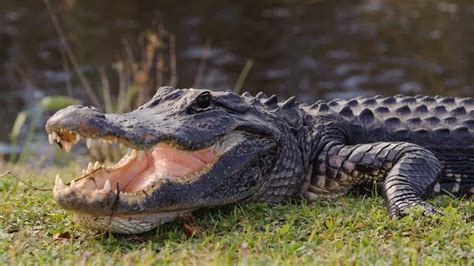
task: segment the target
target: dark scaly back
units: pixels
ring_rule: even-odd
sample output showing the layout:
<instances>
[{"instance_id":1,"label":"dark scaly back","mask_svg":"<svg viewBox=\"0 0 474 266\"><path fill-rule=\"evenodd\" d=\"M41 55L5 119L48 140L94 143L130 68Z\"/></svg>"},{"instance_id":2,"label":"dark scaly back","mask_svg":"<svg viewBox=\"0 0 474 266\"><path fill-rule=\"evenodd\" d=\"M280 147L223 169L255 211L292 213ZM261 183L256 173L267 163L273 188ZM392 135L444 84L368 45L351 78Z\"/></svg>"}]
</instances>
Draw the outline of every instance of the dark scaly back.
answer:
<instances>
[{"instance_id":1,"label":"dark scaly back","mask_svg":"<svg viewBox=\"0 0 474 266\"><path fill-rule=\"evenodd\" d=\"M405 141L420 145L434 152L444 167L442 178L449 180L455 179L460 182L469 182L472 188L474 181L474 98L468 98L432 96L408 96L399 95L390 97L377 96L373 97L359 97L347 100L337 99L328 102L320 101L303 109L311 115L326 115L348 122L351 134L348 138L349 144L368 143L382 141Z\"/></svg>"},{"instance_id":2,"label":"dark scaly back","mask_svg":"<svg viewBox=\"0 0 474 266\"><path fill-rule=\"evenodd\" d=\"M468 98L417 96L399 96L387 97L377 96L369 98L360 97L348 100L337 99L326 103L317 103L318 108L327 103L328 109L326 113L332 113L354 126L354 142L395 141L407 141L419 144L428 148L432 145L439 145L441 139L453 144L458 143L463 145L474 145L474 99Z\"/></svg>"}]
</instances>

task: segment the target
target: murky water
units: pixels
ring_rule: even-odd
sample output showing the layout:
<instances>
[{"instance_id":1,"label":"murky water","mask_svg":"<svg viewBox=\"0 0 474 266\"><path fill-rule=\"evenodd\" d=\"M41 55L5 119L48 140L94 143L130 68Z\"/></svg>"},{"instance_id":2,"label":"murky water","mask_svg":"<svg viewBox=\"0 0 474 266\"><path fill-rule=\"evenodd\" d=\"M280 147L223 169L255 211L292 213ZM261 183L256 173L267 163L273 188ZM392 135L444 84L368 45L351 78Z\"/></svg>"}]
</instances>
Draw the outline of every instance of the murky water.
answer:
<instances>
[{"instance_id":1,"label":"murky water","mask_svg":"<svg viewBox=\"0 0 474 266\"><path fill-rule=\"evenodd\" d=\"M323 98L350 97L359 95L392 94L440 94L460 96L474 96L474 2L470 0L444 1L425 0L307 1L284 1L277 5L274 1L193 1L185 2L147 0L129 1L62 0L53 2L81 68L98 88L97 66L103 66L108 71L122 49L122 39L136 44L141 32L152 28L156 19L161 20L167 29L176 35L178 87L189 87L193 85L206 44L210 44L209 54L201 86L205 88L226 89L233 88L245 63L251 58L254 62L242 89L254 92L262 90L270 94L277 93L283 96L297 95L299 101L308 102ZM2 116L0 140L4 141L18 111L32 107L38 98L51 94L66 94L66 84L71 75L64 71L58 38L42 1L36 0L1 0L0 5L0 109ZM73 96L85 98L84 93L73 76Z\"/></svg>"}]
</instances>

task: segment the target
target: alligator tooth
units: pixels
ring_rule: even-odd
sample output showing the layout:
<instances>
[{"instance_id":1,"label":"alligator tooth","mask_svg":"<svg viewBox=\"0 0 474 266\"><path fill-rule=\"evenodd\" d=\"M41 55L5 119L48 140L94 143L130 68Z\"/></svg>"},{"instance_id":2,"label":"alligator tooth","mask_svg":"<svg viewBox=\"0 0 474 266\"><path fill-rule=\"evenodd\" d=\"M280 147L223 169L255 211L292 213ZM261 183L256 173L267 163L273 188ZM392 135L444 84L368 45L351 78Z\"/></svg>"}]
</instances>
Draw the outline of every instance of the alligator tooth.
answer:
<instances>
[{"instance_id":1,"label":"alligator tooth","mask_svg":"<svg viewBox=\"0 0 474 266\"><path fill-rule=\"evenodd\" d=\"M87 168L87 172L89 173L93 171L94 170L92 162L89 162Z\"/></svg>"},{"instance_id":2,"label":"alligator tooth","mask_svg":"<svg viewBox=\"0 0 474 266\"><path fill-rule=\"evenodd\" d=\"M83 176L87 175L87 171L84 169L82 169L82 176Z\"/></svg>"},{"instance_id":3,"label":"alligator tooth","mask_svg":"<svg viewBox=\"0 0 474 266\"><path fill-rule=\"evenodd\" d=\"M71 190L75 190L76 188L76 184L74 179L70 182L70 186Z\"/></svg>"},{"instance_id":4,"label":"alligator tooth","mask_svg":"<svg viewBox=\"0 0 474 266\"><path fill-rule=\"evenodd\" d=\"M79 134L77 134L76 137L76 143L78 143L79 142L81 138Z\"/></svg>"},{"instance_id":5,"label":"alligator tooth","mask_svg":"<svg viewBox=\"0 0 474 266\"><path fill-rule=\"evenodd\" d=\"M93 167L93 169L97 169L101 167L101 164L97 161L96 161Z\"/></svg>"},{"instance_id":6,"label":"alligator tooth","mask_svg":"<svg viewBox=\"0 0 474 266\"><path fill-rule=\"evenodd\" d=\"M108 145L109 144L113 144L114 143L113 140L107 140Z\"/></svg>"},{"instance_id":7,"label":"alligator tooth","mask_svg":"<svg viewBox=\"0 0 474 266\"><path fill-rule=\"evenodd\" d=\"M48 134L48 139L50 144L52 145L53 144L55 139L53 135L52 134Z\"/></svg>"},{"instance_id":8,"label":"alligator tooth","mask_svg":"<svg viewBox=\"0 0 474 266\"><path fill-rule=\"evenodd\" d=\"M105 193L107 193L111 191L111 185L109 179L107 179L104 185L103 189Z\"/></svg>"},{"instance_id":9,"label":"alligator tooth","mask_svg":"<svg viewBox=\"0 0 474 266\"><path fill-rule=\"evenodd\" d=\"M90 149L93 143L93 139L89 138L87 138L86 144L88 149Z\"/></svg>"},{"instance_id":10,"label":"alligator tooth","mask_svg":"<svg viewBox=\"0 0 474 266\"><path fill-rule=\"evenodd\" d=\"M64 183L60 177L59 174L57 174L55 180L55 189L60 190L64 188L65 187Z\"/></svg>"},{"instance_id":11,"label":"alligator tooth","mask_svg":"<svg viewBox=\"0 0 474 266\"><path fill-rule=\"evenodd\" d=\"M71 149L73 144L69 142L63 142L62 145L66 151L66 152L70 152Z\"/></svg>"}]
</instances>

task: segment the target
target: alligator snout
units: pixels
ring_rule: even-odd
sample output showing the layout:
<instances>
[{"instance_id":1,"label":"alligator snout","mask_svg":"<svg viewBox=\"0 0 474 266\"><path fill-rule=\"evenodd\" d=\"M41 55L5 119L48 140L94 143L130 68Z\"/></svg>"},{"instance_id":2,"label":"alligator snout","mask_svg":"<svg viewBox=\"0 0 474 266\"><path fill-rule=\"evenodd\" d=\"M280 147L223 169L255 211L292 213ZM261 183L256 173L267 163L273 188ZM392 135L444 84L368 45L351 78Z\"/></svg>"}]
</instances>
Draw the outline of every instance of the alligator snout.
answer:
<instances>
[{"instance_id":1,"label":"alligator snout","mask_svg":"<svg viewBox=\"0 0 474 266\"><path fill-rule=\"evenodd\" d=\"M104 114L94 107L88 106L72 105L57 112L47 121L46 126L46 131L50 133L58 129L67 128L73 131L80 133L81 135L92 136L100 135L106 125L107 126L108 122Z\"/></svg>"}]
</instances>

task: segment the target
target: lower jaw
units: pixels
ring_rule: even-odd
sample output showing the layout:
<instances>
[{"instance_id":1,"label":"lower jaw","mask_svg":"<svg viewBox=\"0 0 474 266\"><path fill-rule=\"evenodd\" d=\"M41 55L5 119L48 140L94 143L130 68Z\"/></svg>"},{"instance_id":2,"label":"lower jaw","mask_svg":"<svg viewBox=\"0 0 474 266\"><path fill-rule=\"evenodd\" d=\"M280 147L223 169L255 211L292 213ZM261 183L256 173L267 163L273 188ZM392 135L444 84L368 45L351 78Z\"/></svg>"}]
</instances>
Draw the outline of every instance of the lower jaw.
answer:
<instances>
[{"instance_id":1,"label":"lower jaw","mask_svg":"<svg viewBox=\"0 0 474 266\"><path fill-rule=\"evenodd\" d=\"M74 213L74 221L85 228L93 231L102 232L109 231L107 232L122 234L137 234L149 231L161 224L173 221L178 217L191 212L189 209L185 211L168 212L158 213L136 214L127 215L127 214L108 216L95 216L79 213Z\"/></svg>"}]
</instances>

